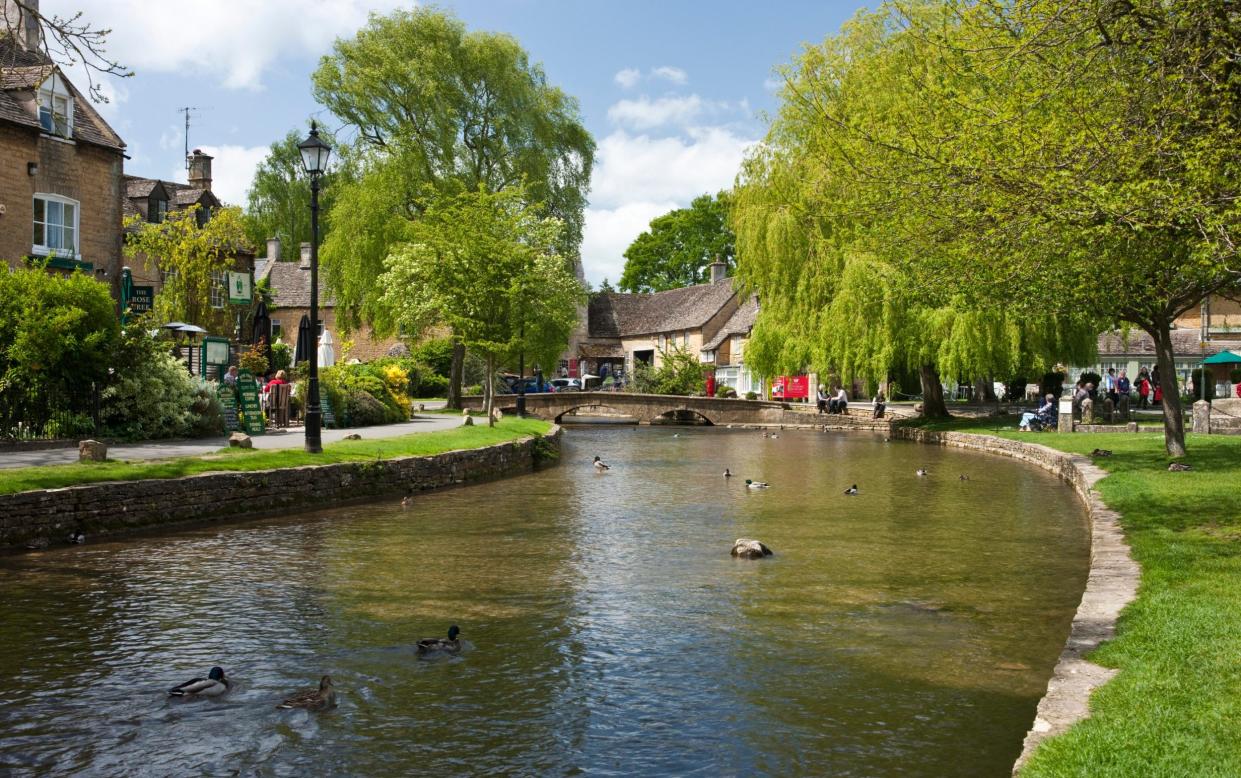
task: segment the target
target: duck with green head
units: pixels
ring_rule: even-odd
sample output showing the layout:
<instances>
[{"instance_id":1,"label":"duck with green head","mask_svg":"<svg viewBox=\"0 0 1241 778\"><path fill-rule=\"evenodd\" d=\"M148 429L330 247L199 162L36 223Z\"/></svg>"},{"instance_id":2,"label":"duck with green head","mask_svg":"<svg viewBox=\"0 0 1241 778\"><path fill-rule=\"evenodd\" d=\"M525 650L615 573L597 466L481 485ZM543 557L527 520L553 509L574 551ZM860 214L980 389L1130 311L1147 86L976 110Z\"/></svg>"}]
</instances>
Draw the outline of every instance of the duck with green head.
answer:
<instances>
[{"instance_id":1,"label":"duck with green head","mask_svg":"<svg viewBox=\"0 0 1241 778\"><path fill-rule=\"evenodd\" d=\"M441 638L431 638L419 640L417 644L417 653L419 657L430 657L442 655L454 655L460 653L462 646L462 642L458 637L460 630L458 626L454 624L449 628L447 639Z\"/></svg>"},{"instance_id":2,"label":"duck with green head","mask_svg":"<svg viewBox=\"0 0 1241 778\"><path fill-rule=\"evenodd\" d=\"M178 697L203 697L216 696L226 693L230 688L230 684L221 667L216 666L211 669L207 678L194 678L169 690L169 696Z\"/></svg>"}]
</instances>

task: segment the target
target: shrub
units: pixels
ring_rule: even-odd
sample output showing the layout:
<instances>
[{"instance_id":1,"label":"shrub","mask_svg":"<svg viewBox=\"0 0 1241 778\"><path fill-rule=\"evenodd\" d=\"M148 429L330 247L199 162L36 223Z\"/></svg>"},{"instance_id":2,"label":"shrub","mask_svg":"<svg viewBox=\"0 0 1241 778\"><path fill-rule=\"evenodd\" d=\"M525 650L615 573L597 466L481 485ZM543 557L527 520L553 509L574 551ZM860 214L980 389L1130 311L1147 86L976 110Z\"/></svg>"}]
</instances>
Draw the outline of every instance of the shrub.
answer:
<instances>
[{"instance_id":1,"label":"shrub","mask_svg":"<svg viewBox=\"0 0 1241 778\"><path fill-rule=\"evenodd\" d=\"M737 391L732 387L724 386L717 391L717 396L724 398L737 398Z\"/></svg>"},{"instance_id":2,"label":"shrub","mask_svg":"<svg viewBox=\"0 0 1241 778\"><path fill-rule=\"evenodd\" d=\"M1229 371L1229 379L1231 383L1237 384L1241 384L1241 369L1234 369Z\"/></svg>"},{"instance_id":3,"label":"shrub","mask_svg":"<svg viewBox=\"0 0 1241 778\"><path fill-rule=\"evenodd\" d=\"M474 384L463 387L462 394L467 396L478 395L483 395L483 389L481 384Z\"/></svg>"},{"instance_id":4,"label":"shrub","mask_svg":"<svg viewBox=\"0 0 1241 778\"><path fill-rule=\"evenodd\" d=\"M390 419L390 410L370 393L364 390L354 389L348 395L347 411L349 424L353 426L371 426L387 423Z\"/></svg>"},{"instance_id":5,"label":"shrub","mask_svg":"<svg viewBox=\"0 0 1241 778\"><path fill-rule=\"evenodd\" d=\"M136 360L124 367L118 367L116 380L101 393L101 421L108 435L126 439L150 439L187 436L195 425L195 415L193 411L200 385L198 380L190 376L182 362L154 345L141 360ZM142 347L134 347L130 354L142 354Z\"/></svg>"},{"instance_id":6,"label":"shrub","mask_svg":"<svg viewBox=\"0 0 1241 778\"><path fill-rule=\"evenodd\" d=\"M416 392L415 396L427 398L436 397L446 397L449 385L449 379L433 373L430 373L422 377Z\"/></svg>"},{"instance_id":7,"label":"shrub","mask_svg":"<svg viewBox=\"0 0 1241 778\"><path fill-rule=\"evenodd\" d=\"M411 349L410 358L414 361L428 366L433 373L446 379L449 377L451 369L452 353L452 338L439 338L426 341L416 346Z\"/></svg>"},{"instance_id":8,"label":"shrub","mask_svg":"<svg viewBox=\"0 0 1241 778\"><path fill-rule=\"evenodd\" d=\"M634 371L633 382L635 390L641 393L687 396L703 392L705 384L704 366L697 356L686 350L675 346L662 352L661 364L657 369L640 362Z\"/></svg>"},{"instance_id":9,"label":"shrub","mask_svg":"<svg viewBox=\"0 0 1241 778\"><path fill-rule=\"evenodd\" d=\"M272 347L272 357L270 367L271 371L288 370L292 362L293 353L291 348L288 344L278 341Z\"/></svg>"},{"instance_id":10,"label":"shrub","mask_svg":"<svg viewBox=\"0 0 1241 778\"><path fill-rule=\"evenodd\" d=\"M1102 388L1102 376L1097 373L1088 371L1082 373L1079 377L1079 381L1084 383L1093 384L1096 389Z\"/></svg>"},{"instance_id":11,"label":"shrub","mask_svg":"<svg viewBox=\"0 0 1241 778\"><path fill-rule=\"evenodd\" d=\"M266 376L268 369L268 362L265 352L265 344L255 344L240 354L238 362L240 368L248 371L256 377Z\"/></svg>"},{"instance_id":12,"label":"shrub","mask_svg":"<svg viewBox=\"0 0 1241 778\"><path fill-rule=\"evenodd\" d=\"M1203 389L1205 388L1205 399L1209 401L1215 399L1215 381L1213 376L1210 371L1206 371L1205 387L1203 381L1203 369L1199 368L1191 371L1191 378L1193 386L1192 399L1194 401L1203 399Z\"/></svg>"},{"instance_id":13,"label":"shrub","mask_svg":"<svg viewBox=\"0 0 1241 778\"><path fill-rule=\"evenodd\" d=\"M747 391L745 395L745 399L750 400L756 400L758 396L755 392L751 391Z\"/></svg>"},{"instance_id":14,"label":"shrub","mask_svg":"<svg viewBox=\"0 0 1241 778\"><path fill-rule=\"evenodd\" d=\"M191 408L191 425L190 434L194 437L208 437L225 433L225 427L222 409L218 399L217 386L214 382L200 382L198 387L195 391Z\"/></svg>"},{"instance_id":15,"label":"shrub","mask_svg":"<svg viewBox=\"0 0 1241 778\"><path fill-rule=\"evenodd\" d=\"M1066 377L1066 373L1059 371L1045 373L1040 381L1040 397L1050 394L1058 398L1062 393L1063 383Z\"/></svg>"}]
</instances>

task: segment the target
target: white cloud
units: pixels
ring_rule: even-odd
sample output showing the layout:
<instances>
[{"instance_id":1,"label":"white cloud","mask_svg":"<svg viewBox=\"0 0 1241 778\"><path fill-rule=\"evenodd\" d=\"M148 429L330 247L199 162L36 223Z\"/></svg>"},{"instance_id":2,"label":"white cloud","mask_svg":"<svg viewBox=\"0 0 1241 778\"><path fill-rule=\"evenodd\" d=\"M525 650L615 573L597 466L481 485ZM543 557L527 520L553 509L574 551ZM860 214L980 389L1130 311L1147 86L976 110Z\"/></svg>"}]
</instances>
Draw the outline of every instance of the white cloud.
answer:
<instances>
[{"instance_id":1,"label":"white cloud","mask_svg":"<svg viewBox=\"0 0 1241 778\"><path fill-rule=\"evenodd\" d=\"M688 81L688 75L684 69L669 66L662 66L651 70L651 78L662 79L678 85L685 85Z\"/></svg>"},{"instance_id":2,"label":"white cloud","mask_svg":"<svg viewBox=\"0 0 1241 778\"><path fill-rule=\"evenodd\" d=\"M107 41L107 55L137 72L194 72L230 88L261 89L264 71L278 60L288 57L313 57L325 52L336 37L353 33L366 22L368 11L384 12L403 4L396 0L183 0L158 4L149 0L44 0L44 11L65 17L82 10L84 21L113 30Z\"/></svg>"},{"instance_id":3,"label":"white cloud","mask_svg":"<svg viewBox=\"0 0 1241 778\"><path fill-rule=\"evenodd\" d=\"M582 249L583 268L588 281L597 286L605 276L614 282L619 278L624 266L623 252L636 237L648 228L651 219L677 207L685 207L697 195L731 187L745 151L756 142L721 127L690 128L682 136L658 138L618 130L599 141L592 182L591 207L586 210Z\"/></svg>"},{"instance_id":4,"label":"white cloud","mask_svg":"<svg viewBox=\"0 0 1241 778\"><path fill-rule=\"evenodd\" d=\"M629 89L634 87L641 79L641 71L631 68L626 68L617 72L614 77L615 82L624 89Z\"/></svg>"},{"instance_id":5,"label":"white cloud","mask_svg":"<svg viewBox=\"0 0 1241 778\"><path fill-rule=\"evenodd\" d=\"M252 182L255 170L269 152L270 146L259 146L249 147L234 145L215 146L201 145L202 151L212 156L212 190L216 197L227 204L244 206L246 202L246 193ZM172 171L168 180L184 182L187 176L183 165Z\"/></svg>"},{"instance_id":6,"label":"white cloud","mask_svg":"<svg viewBox=\"0 0 1241 778\"><path fill-rule=\"evenodd\" d=\"M695 94L683 97L663 97L653 100L645 96L631 100L621 100L608 108L608 118L615 123L641 130L650 129L668 124L685 126L694 123L707 113L714 113L726 108L725 104L707 101Z\"/></svg>"}]
</instances>

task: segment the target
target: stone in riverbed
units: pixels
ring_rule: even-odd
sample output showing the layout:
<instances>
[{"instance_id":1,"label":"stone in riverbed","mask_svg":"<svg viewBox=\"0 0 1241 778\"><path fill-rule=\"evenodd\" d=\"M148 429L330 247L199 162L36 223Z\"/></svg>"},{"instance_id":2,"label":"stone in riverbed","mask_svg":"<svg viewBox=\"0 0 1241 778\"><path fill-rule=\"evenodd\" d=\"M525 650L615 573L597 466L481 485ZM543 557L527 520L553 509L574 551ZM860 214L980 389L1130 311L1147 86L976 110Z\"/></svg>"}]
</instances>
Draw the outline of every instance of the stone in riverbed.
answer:
<instances>
[{"instance_id":1,"label":"stone in riverbed","mask_svg":"<svg viewBox=\"0 0 1241 778\"><path fill-rule=\"evenodd\" d=\"M759 559L764 557L773 555L773 552L764 544L757 540L741 538L736 540L731 552L731 556L749 559Z\"/></svg>"},{"instance_id":2,"label":"stone in riverbed","mask_svg":"<svg viewBox=\"0 0 1241 778\"><path fill-rule=\"evenodd\" d=\"M254 447L250 436L240 431L231 433L228 441L230 447L235 447L249 449Z\"/></svg>"},{"instance_id":3,"label":"stone in riverbed","mask_svg":"<svg viewBox=\"0 0 1241 778\"><path fill-rule=\"evenodd\" d=\"M79 441L79 462L97 461L101 462L106 460L107 454L107 447L104 443L90 439Z\"/></svg>"}]
</instances>

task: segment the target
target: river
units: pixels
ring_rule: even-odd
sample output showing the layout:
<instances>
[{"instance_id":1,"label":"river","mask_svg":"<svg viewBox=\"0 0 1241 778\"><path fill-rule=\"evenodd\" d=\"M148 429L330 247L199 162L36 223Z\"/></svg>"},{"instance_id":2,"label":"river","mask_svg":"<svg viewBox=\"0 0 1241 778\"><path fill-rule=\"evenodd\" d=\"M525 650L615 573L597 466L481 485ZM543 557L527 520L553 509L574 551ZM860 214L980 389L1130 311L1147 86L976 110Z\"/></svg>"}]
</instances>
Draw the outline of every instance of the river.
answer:
<instances>
[{"instance_id":1,"label":"river","mask_svg":"<svg viewBox=\"0 0 1241 778\"><path fill-rule=\"evenodd\" d=\"M996 457L859 435L690 428L568 428L560 464L532 475L418 496L410 509L391 501L258 521L201 527L0 559L0 774L163 775L397 775L401 774L1007 776L1067 634L1089 565L1085 512L1068 487L1036 468ZM341 704L331 712L277 711L274 705L288 693L315 686L324 672L334 677ZM222 698L184 701L166 698L165 690L218 664L235 684ZM457 658L422 662L412 648L418 638L443 635L452 623L474 647ZM728 552L737 537L757 537L776 552L762 561L735 561ZM770 490L747 490L744 478L771 482ZM589 463L596 454L613 466L600 474Z\"/></svg>"}]
</instances>

